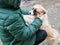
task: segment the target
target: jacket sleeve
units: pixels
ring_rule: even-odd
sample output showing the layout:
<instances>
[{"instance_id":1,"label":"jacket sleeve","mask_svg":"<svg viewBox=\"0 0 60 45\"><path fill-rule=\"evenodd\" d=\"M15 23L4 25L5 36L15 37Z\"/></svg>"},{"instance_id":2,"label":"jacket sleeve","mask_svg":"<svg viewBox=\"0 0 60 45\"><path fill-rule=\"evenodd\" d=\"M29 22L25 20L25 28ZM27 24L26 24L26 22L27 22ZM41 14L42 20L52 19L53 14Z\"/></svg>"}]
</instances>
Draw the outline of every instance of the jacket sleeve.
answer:
<instances>
[{"instance_id":1,"label":"jacket sleeve","mask_svg":"<svg viewBox=\"0 0 60 45\"><path fill-rule=\"evenodd\" d=\"M42 24L42 22L38 17L36 18L35 19L30 25L26 26L26 23L25 25L23 21L22 23L22 18L20 17L17 21L13 21L14 23L9 24L9 25L5 27L11 34L12 35L16 38L14 39L21 40L25 40L29 38L34 35L41 26ZM11 23L9 22L11 21L12 22L13 19L11 20L9 21L9 20L6 22ZM14 17L14 19L15 19L15 18Z\"/></svg>"},{"instance_id":2,"label":"jacket sleeve","mask_svg":"<svg viewBox=\"0 0 60 45\"><path fill-rule=\"evenodd\" d=\"M29 15L29 11L33 9L32 8L26 9L24 9L20 8L21 13L24 15Z\"/></svg>"}]
</instances>

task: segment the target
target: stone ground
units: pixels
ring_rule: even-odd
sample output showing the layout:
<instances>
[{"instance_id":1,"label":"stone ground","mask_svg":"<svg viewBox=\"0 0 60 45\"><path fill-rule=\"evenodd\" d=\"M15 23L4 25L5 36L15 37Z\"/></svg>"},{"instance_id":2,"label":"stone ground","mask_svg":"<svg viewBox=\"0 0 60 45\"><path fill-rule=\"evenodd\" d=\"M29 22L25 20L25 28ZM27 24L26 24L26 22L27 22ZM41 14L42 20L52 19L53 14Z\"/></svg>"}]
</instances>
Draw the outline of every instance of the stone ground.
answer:
<instances>
[{"instance_id":1,"label":"stone ground","mask_svg":"<svg viewBox=\"0 0 60 45\"><path fill-rule=\"evenodd\" d=\"M43 5L46 9L48 11L48 17L49 17L49 20L53 28L57 29L60 32L60 16L59 15L60 15L60 0L33 0L33 1L24 2L24 1L21 3L21 6L22 8L31 8L34 4L40 4ZM46 45L46 44L49 45L49 43L46 40L44 41L45 42L39 45ZM0 45L2 44L0 43ZM47 43L45 44L45 43ZM1 42L1 41L0 42ZM60 45L60 44L59 45Z\"/></svg>"}]
</instances>

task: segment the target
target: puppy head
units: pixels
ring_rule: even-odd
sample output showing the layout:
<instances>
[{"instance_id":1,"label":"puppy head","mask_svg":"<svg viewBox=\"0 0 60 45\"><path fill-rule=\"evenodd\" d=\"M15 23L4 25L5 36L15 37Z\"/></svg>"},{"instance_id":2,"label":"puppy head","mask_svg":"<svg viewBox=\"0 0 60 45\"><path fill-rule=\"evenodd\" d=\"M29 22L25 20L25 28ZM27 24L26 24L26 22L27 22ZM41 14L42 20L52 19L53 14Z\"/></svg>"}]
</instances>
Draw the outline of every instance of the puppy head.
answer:
<instances>
[{"instance_id":1,"label":"puppy head","mask_svg":"<svg viewBox=\"0 0 60 45\"><path fill-rule=\"evenodd\" d=\"M36 4L38 5L34 5L32 10L29 12L33 15L38 15L42 16L42 15L46 14L47 11L43 8L43 6Z\"/></svg>"}]
</instances>

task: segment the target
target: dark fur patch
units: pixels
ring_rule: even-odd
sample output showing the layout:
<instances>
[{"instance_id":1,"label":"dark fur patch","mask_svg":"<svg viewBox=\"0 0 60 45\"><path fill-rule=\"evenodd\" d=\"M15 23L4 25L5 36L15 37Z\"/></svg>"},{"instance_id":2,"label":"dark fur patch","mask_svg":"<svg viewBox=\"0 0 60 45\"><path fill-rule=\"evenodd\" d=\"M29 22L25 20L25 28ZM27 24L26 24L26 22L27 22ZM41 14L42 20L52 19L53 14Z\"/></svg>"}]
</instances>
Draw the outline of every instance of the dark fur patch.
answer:
<instances>
[{"instance_id":1,"label":"dark fur patch","mask_svg":"<svg viewBox=\"0 0 60 45\"><path fill-rule=\"evenodd\" d=\"M35 8L33 11L34 14L32 15L37 15L37 12Z\"/></svg>"}]
</instances>

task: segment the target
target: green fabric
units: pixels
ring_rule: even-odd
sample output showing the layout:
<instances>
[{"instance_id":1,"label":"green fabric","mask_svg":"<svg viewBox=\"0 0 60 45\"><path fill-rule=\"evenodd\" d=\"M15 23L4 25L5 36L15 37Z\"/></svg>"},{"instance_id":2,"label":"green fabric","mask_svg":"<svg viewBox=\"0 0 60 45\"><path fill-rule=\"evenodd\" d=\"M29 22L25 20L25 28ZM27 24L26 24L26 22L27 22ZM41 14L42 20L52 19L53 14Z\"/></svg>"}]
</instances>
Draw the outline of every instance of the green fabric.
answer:
<instances>
[{"instance_id":1,"label":"green fabric","mask_svg":"<svg viewBox=\"0 0 60 45\"><path fill-rule=\"evenodd\" d=\"M39 27L42 25L42 21L38 18L34 18L36 19L29 25L28 26L26 25L24 20L22 16L22 13L25 14L29 14L29 11L28 13L26 9L26 12L24 10L23 12L21 8L17 10L15 10L7 8L2 8L6 6L0 5L0 37L3 43L3 45L34 45L35 40L36 36L35 38L36 35L36 31L37 32ZM12 1L14 1L14 4L15 3L19 2L17 1L19 0L16 0L16 2L15 1L15 0L8 0L9 1L6 0L3 1L7 4L9 3L7 2L11 2L8 4L10 5L10 3L12 3L11 5L16 6L15 7L17 6L13 5L13 4ZM0 0L1 4L2 2L1 1L3 0ZM22 0L20 0L20 1L21 1ZM19 4L17 4L17 5L18 5ZM24 13L24 12L25 12L25 13Z\"/></svg>"}]
</instances>

